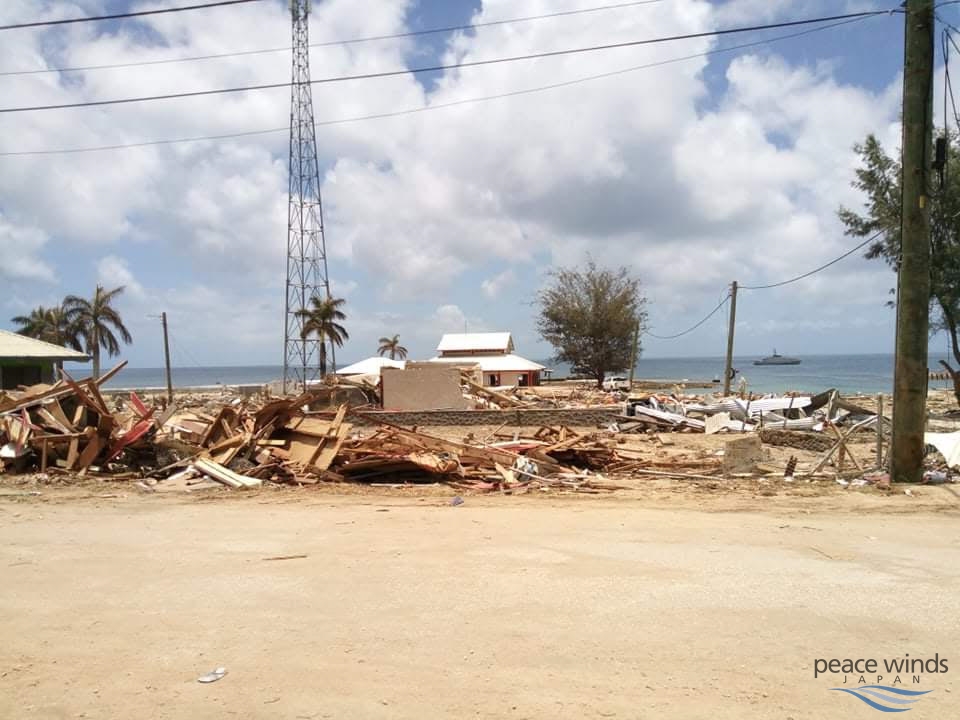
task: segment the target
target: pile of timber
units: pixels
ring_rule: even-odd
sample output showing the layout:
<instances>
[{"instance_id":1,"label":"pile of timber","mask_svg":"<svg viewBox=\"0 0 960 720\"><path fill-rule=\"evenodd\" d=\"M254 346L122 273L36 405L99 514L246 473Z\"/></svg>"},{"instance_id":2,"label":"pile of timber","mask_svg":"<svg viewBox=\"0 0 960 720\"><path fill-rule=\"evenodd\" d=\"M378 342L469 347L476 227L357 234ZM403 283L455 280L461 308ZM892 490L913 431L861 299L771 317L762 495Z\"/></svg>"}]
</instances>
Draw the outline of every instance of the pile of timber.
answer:
<instances>
[{"instance_id":1,"label":"pile of timber","mask_svg":"<svg viewBox=\"0 0 960 720\"><path fill-rule=\"evenodd\" d=\"M482 491L523 492L538 488L555 488L586 492L617 489L595 473L615 457L615 451L591 436L582 436L565 429L542 428L534 438L517 438L503 442L486 443L468 439L462 443L383 423L372 436L346 442L326 474L326 480L375 482L386 480L393 482L440 482L458 488Z\"/></svg>"},{"instance_id":2,"label":"pile of timber","mask_svg":"<svg viewBox=\"0 0 960 720\"><path fill-rule=\"evenodd\" d=\"M83 475L88 472L106 472L112 463L122 455L134 452L148 443L147 436L157 425L156 408L149 408L133 393L128 407L123 413L110 410L99 388L124 367L125 361L99 378L77 381L61 369L61 379L52 385L37 385L18 392L4 392L0 403L0 470L22 470L32 462L43 472L57 468Z\"/></svg>"},{"instance_id":3,"label":"pile of timber","mask_svg":"<svg viewBox=\"0 0 960 720\"><path fill-rule=\"evenodd\" d=\"M532 437L492 443L448 440L383 422L366 438L355 432L345 403L335 411L310 409L323 403L323 388L291 398L275 399L256 406L236 398L213 411L148 408L135 393L111 411L100 392L100 386L121 368L122 364L98 380L75 381L67 374L54 386L35 387L0 399L0 470L19 472L33 469L139 481L141 487L153 491L202 489L209 487L252 488L267 482L306 485L323 482L398 483L437 482L464 489L523 492L538 488L593 492L615 489L596 473L617 460L614 441L591 434L581 435L565 427L541 429Z\"/></svg>"}]
</instances>

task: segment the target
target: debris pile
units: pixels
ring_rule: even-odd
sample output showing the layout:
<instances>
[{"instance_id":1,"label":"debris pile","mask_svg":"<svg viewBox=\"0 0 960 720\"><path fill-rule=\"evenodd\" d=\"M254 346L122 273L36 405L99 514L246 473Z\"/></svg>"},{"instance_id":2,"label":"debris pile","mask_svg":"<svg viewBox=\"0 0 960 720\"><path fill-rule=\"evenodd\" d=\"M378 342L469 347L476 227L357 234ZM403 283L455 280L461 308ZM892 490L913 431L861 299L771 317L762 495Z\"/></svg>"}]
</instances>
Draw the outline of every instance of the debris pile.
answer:
<instances>
[{"instance_id":1,"label":"debris pile","mask_svg":"<svg viewBox=\"0 0 960 720\"><path fill-rule=\"evenodd\" d=\"M100 391L100 386L127 364L122 363L98 380L87 379L77 382L62 370L62 379L53 385L38 385L21 392L5 392L0 400L0 462L3 468L23 469L32 459L37 458L41 473L54 466L83 475L90 471L108 471L121 455L135 456L145 443L145 437L161 420L154 416L156 408L147 408L134 393L128 409L118 413L111 411Z\"/></svg>"},{"instance_id":2,"label":"debris pile","mask_svg":"<svg viewBox=\"0 0 960 720\"><path fill-rule=\"evenodd\" d=\"M134 393L111 409L100 393L100 385L123 365L97 380L75 381L67 374L54 386L36 386L0 399L0 468L20 472L32 467L50 473L62 472L136 480L142 488L158 491L198 489L224 485L238 489L256 487L265 482L303 484L326 482L441 482L457 488L522 492L541 487L588 492L616 489L596 473L617 459L614 440L576 433L567 428L543 428L532 437L494 443L456 442L360 416L360 423L376 425L362 435L355 423L348 421L348 405L344 402L335 410L327 409L339 386L321 386L294 398L270 399L256 407L238 398L219 406L181 411L171 406L159 415L156 407L149 407Z\"/></svg>"},{"instance_id":3,"label":"debris pile","mask_svg":"<svg viewBox=\"0 0 960 720\"><path fill-rule=\"evenodd\" d=\"M792 395L739 398L690 398L676 394L668 396L648 395L629 399L620 429L626 432L644 430L716 433L726 431L730 432L805 431L822 432L832 425L841 426L866 420L877 421L877 414L841 398L836 390L830 390L815 396ZM779 439L782 445L789 444L782 435L770 436Z\"/></svg>"},{"instance_id":4,"label":"debris pile","mask_svg":"<svg viewBox=\"0 0 960 720\"><path fill-rule=\"evenodd\" d=\"M502 432L518 413L503 412L504 423L488 434L470 432L456 440L384 421L382 414L363 412L378 407L377 386L361 381L338 379L289 398L215 396L186 408L146 402L133 391L126 397L105 398L100 386L123 367L123 363L98 380L75 380L64 372L59 382L0 393L0 472L94 477L133 481L146 491L163 492L227 487L240 490L271 484L365 483L374 485L441 484L464 490L513 493L547 490L593 493L623 488L607 480L653 476L710 481L747 475L783 474L784 480L868 477L874 468L883 468L890 420L829 392L814 396L790 396L747 399L652 395L630 398L618 420L599 430L576 430L562 424ZM925 478L930 483L949 481L960 462L960 434L928 434L927 440L945 460ZM529 401L523 391L485 388L463 375L462 388L477 398L504 408L519 408ZM698 433L682 450L670 450L672 432ZM718 449L719 440L702 436L721 432L735 434ZM768 462L774 449L782 456L776 467Z\"/></svg>"}]
</instances>

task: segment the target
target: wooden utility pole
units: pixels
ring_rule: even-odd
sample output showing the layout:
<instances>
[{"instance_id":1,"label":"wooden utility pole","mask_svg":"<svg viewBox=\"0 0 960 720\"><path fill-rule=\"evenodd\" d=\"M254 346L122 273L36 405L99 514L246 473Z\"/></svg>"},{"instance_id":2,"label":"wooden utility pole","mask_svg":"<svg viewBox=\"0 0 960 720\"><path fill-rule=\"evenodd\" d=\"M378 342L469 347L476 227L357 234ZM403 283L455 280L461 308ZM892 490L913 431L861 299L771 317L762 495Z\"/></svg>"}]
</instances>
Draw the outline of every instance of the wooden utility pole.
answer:
<instances>
[{"instance_id":1,"label":"wooden utility pole","mask_svg":"<svg viewBox=\"0 0 960 720\"><path fill-rule=\"evenodd\" d=\"M173 395L171 369L168 336L167 317L165 312L161 312L161 317L163 332L167 391L167 399L170 404L173 400Z\"/></svg>"},{"instance_id":2,"label":"wooden utility pole","mask_svg":"<svg viewBox=\"0 0 960 720\"><path fill-rule=\"evenodd\" d=\"M731 285L729 326L728 331L726 359L724 377L723 393L725 397L730 395L733 370L732 365L733 361L734 339L734 334L736 319L736 309L738 285L737 281L733 281Z\"/></svg>"},{"instance_id":3,"label":"wooden utility pole","mask_svg":"<svg viewBox=\"0 0 960 720\"><path fill-rule=\"evenodd\" d=\"M632 391L635 373L635 369L639 347L640 322L639 317L636 321L635 329L632 346L631 363L629 377L629 386Z\"/></svg>"},{"instance_id":4,"label":"wooden utility pole","mask_svg":"<svg viewBox=\"0 0 960 720\"><path fill-rule=\"evenodd\" d=\"M893 431L891 450L891 480L895 482L919 482L922 474L928 369L928 335L930 284L929 172L931 159L934 50L934 0L908 0L905 4L905 58L903 88L902 139L902 234L898 284L896 350L894 378Z\"/></svg>"}]
</instances>

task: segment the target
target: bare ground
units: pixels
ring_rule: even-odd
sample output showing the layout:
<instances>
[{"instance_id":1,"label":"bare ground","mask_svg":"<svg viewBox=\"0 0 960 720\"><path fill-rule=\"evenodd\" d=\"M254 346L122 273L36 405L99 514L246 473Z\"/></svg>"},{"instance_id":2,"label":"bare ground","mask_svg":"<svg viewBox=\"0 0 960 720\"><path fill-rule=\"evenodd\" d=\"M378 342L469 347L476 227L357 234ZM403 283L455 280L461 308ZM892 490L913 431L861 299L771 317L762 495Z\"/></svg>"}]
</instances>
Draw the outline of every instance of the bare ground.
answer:
<instances>
[{"instance_id":1,"label":"bare ground","mask_svg":"<svg viewBox=\"0 0 960 720\"><path fill-rule=\"evenodd\" d=\"M412 718L437 717L528 718L779 718L870 717L875 712L851 697L830 690L841 678L813 678L813 660L823 657L947 656L953 662L960 637L959 500L947 487L916 487L913 494L846 491L824 484L803 497L780 481L759 489L745 480L710 490L692 483L657 483L608 496L466 496L464 505L451 507L449 488L362 489L347 497L330 488L144 497L124 485L90 482L80 487L0 487L0 624L0 718ZM922 678L925 696L911 717L952 717L960 707L959 669ZM195 678L221 664L229 671L219 683L200 685Z\"/></svg>"}]
</instances>

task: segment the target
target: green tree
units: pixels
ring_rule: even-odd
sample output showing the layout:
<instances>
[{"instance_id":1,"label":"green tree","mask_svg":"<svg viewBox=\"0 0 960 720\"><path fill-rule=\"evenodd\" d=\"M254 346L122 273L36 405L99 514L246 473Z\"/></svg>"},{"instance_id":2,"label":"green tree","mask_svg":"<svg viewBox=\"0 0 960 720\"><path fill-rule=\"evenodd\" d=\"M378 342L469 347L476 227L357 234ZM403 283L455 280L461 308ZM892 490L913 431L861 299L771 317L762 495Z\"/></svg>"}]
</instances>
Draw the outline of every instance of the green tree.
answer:
<instances>
[{"instance_id":1,"label":"green tree","mask_svg":"<svg viewBox=\"0 0 960 720\"><path fill-rule=\"evenodd\" d=\"M392 338L382 337L379 340L378 354L381 356L388 355L391 360L401 359L402 360L406 359L408 352L406 348L400 344L399 335L395 334Z\"/></svg>"},{"instance_id":2,"label":"green tree","mask_svg":"<svg viewBox=\"0 0 960 720\"><path fill-rule=\"evenodd\" d=\"M633 335L638 322L642 331L646 326L645 299L640 291L641 285L639 278L632 276L625 267L614 270L599 268L591 259L584 268L559 268L550 272L551 281L538 295L537 302L539 309L537 324L541 336L555 348L555 360L570 363L575 373L584 374L594 379L600 388L607 373L626 370L633 364Z\"/></svg>"},{"instance_id":3,"label":"green tree","mask_svg":"<svg viewBox=\"0 0 960 720\"><path fill-rule=\"evenodd\" d=\"M931 238L931 294L930 299L931 333L943 330L947 333L954 362L940 361L953 379L956 400L960 404L960 344L957 339L960 328L960 150L956 149L955 137L950 138L946 169L941 180L933 177L930 198ZM843 206L837 211L848 235L865 238L876 235L877 239L868 246L865 256L870 259L882 259L896 272L899 263L901 242L901 202L902 172L900 163L887 154L875 136L869 134L864 143L853 146L861 161L852 185L865 194L863 215Z\"/></svg>"},{"instance_id":4,"label":"green tree","mask_svg":"<svg viewBox=\"0 0 960 720\"><path fill-rule=\"evenodd\" d=\"M345 300L341 298L325 298L311 297L311 307L298 310L297 314L304 320L301 335L302 339L308 338L311 334L315 334L319 342L319 359L321 376L325 376L327 372L327 342L336 347L341 347L345 341L349 339L348 331L339 323L347 318L341 308L345 305Z\"/></svg>"},{"instance_id":5,"label":"green tree","mask_svg":"<svg viewBox=\"0 0 960 720\"><path fill-rule=\"evenodd\" d=\"M122 294L125 288L120 286L108 291L98 283L93 297L89 299L71 295L65 298L63 304L67 318L71 325L76 327L79 335L83 340L86 352L91 355L93 364L93 378L100 376L100 352L102 347L111 356L120 355L120 340L125 344L132 344L132 338L113 302Z\"/></svg>"},{"instance_id":6,"label":"green tree","mask_svg":"<svg viewBox=\"0 0 960 720\"><path fill-rule=\"evenodd\" d=\"M77 327L69 320L63 305L49 308L42 306L32 309L29 315L13 317L11 321L21 326L17 331L18 333L54 344L68 347L82 351Z\"/></svg>"}]
</instances>

